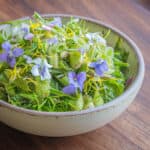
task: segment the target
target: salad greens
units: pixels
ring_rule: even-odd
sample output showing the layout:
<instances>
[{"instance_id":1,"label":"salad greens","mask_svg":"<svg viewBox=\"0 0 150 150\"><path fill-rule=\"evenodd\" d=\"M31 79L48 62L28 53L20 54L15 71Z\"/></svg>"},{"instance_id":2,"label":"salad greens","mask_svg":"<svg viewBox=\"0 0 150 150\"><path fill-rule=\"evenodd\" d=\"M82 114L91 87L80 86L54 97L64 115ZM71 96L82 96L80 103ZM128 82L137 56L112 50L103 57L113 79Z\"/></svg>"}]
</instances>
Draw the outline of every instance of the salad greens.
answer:
<instances>
[{"instance_id":1,"label":"salad greens","mask_svg":"<svg viewBox=\"0 0 150 150\"><path fill-rule=\"evenodd\" d=\"M119 39L114 48L108 46L105 37L109 36L110 30L105 35L105 36L98 32L93 33L89 32L84 21L77 18L71 18L67 23L63 24L60 17L48 18L42 18L38 13L34 13L33 19L18 21L13 21L6 24L2 24L0 27L0 46L1 44L0 53L0 99L4 100L11 104L21 107L34 110L53 112L60 112L80 110L86 109L102 105L112 100L124 92L126 80L125 71L129 66L127 62L128 55L121 47L121 40Z\"/></svg>"}]
</instances>

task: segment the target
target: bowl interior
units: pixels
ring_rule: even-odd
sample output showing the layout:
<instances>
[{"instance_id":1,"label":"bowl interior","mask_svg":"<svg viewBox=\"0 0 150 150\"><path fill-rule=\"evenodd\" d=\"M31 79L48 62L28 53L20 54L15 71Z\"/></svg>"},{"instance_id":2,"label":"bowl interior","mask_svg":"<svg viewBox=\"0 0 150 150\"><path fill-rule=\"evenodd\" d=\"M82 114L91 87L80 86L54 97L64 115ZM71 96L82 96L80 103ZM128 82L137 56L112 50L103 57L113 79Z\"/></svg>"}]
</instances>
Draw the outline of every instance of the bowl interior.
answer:
<instances>
[{"instance_id":1,"label":"bowl interior","mask_svg":"<svg viewBox=\"0 0 150 150\"><path fill-rule=\"evenodd\" d=\"M133 81L135 78L138 72L138 67L139 67L138 63L138 59L137 55L134 50L130 43L123 37L121 36L115 31L106 26L101 24L101 25L95 22L93 22L89 20L84 20L86 26L90 32L99 32L103 34L106 34L110 29L110 32L106 39L109 46L113 47L114 48L116 44L119 39L121 40L121 44L119 46L121 49L122 50L127 52L128 53L128 57L127 62L129 63L129 67L127 71L125 72L128 79L132 79L129 81ZM63 17L63 22L64 24L71 18L66 17ZM130 84L133 82L129 82Z\"/></svg>"},{"instance_id":2,"label":"bowl interior","mask_svg":"<svg viewBox=\"0 0 150 150\"><path fill-rule=\"evenodd\" d=\"M128 53L128 57L127 62L129 63L129 67L127 72L126 72L128 80L129 79L135 79L136 75L138 71L138 59L136 54L134 50L133 51L133 47L128 43L128 41L121 36L119 34L112 30L109 31L111 31L108 37L106 38L108 45L114 48L116 44L119 39L122 41L120 45L119 45L121 49L122 50L127 52ZM108 32L109 28L96 24L90 23L92 22L87 22L88 27L91 32L102 31L100 32L104 33Z\"/></svg>"},{"instance_id":3,"label":"bowl interior","mask_svg":"<svg viewBox=\"0 0 150 150\"><path fill-rule=\"evenodd\" d=\"M118 39L122 40L121 49L122 49L127 52L128 52L128 58L127 62L128 62L130 66L128 72L127 70L126 74L129 79L132 79L132 81L128 87L130 87L132 82L134 82L134 79L137 78L137 77L139 73L139 60L141 56L140 52L136 52L135 47L133 45L134 43L128 39L128 37L116 29L115 29L110 26L108 26L102 22L96 21L92 19L81 17L82 18L78 17L82 20L83 19L87 28L88 28L90 32L100 32L104 34L108 32L109 29L111 31L109 35L106 39L109 46L114 47L115 47L116 43L117 43ZM69 15L43 15L47 18L51 18L55 16L59 16L62 17L62 21L64 25L69 19L70 21L71 16ZM24 111L35 112L37 111L27 110L23 108L19 108L15 106L11 106L11 108L23 110ZM28 18L23 18L16 21L24 20L28 20ZM61 114L69 114L69 112L61 112ZM1 25L11 23L9 22L5 23L2 23L0 26L1 29ZM0 99L0 103L6 103L5 101L1 102L1 100ZM7 103L6 105L10 107L10 104ZM53 114L54 113L48 112L49 114ZM104 106L99 106L100 109L100 107L102 108ZM83 110L83 112L85 111L86 113L86 110ZM142 62L143 64L141 65L144 65L143 61ZM44 112L40 112L43 113L44 115ZM142 58L141 58L142 60L144 59ZM142 66L143 68L145 67L143 66ZM126 91L128 89L127 87ZM94 107L93 111L95 109ZM106 105L108 104L103 104ZM111 103L110 101L109 103Z\"/></svg>"}]
</instances>

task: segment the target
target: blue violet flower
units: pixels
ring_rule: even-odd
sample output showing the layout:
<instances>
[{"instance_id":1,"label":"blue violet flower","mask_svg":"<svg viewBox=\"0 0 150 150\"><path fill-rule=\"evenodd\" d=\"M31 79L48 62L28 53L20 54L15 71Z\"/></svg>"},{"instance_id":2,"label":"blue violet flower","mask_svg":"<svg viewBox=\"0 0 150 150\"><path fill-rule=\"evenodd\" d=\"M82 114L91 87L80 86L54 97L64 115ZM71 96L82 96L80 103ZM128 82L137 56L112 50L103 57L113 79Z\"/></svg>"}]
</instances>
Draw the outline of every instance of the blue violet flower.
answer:
<instances>
[{"instance_id":1,"label":"blue violet flower","mask_svg":"<svg viewBox=\"0 0 150 150\"><path fill-rule=\"evenodd\" d=\"M108 66L106 61L104 60L98 60L100 61L90 63L89 66L89 67L94 68L97 75L99 76L103 76L106 71L108 71Z\"/></svg>"},{"instance_id":2,"label":"blue violet flower","mask_svg":"<svg viewBox=\"0 0 150 150\"><path fill-rule=\"evenodd\" d=\"M51 75L49 71L49 67L50 68L53 66L49 64L48 63L46 59L42 60L41 58L32 59L31 57L24 55L25 60L26 58L27 63L31 64L29 63L33 63L36 64L32 67L31 72L33 76L40 76L41 80L47 80L51 79Z\"/></svg>"},{"instance_id":3,"label":"blue violet flower","mask_svg":"<svg viewBox=\"0 0 150 150\"><path fill-rule=\"evenodd\" d=\"M24 33L24 39L27 40L32 40L32 39L34 36L35 35L30 32L30 28L28 24L22 24L22 30Z\"/></svg>"},{"instance_id":4,"label":"blue violet flower","mask_svg":"<svg viewBox=\"0 0 150 150\"><path fill-rule=\"evenodd\" d=\"M62 27L62 22L60 17L54 17L54 20L50 22L49 26L53 27L54 26Z\"/></svg>"},{"instance_id":5,"label":"blue violet flower","mask_svg":"<svg viewBox=\"0 0 150 150\"><path fill-rule=\"evenodd\" d=\"M15 65L16 63L16 58L22 55L24 51L22 50L24 49L18 48L14 48L12 51L12 46L9 42L5 41L7 42L2 43L2 48L5 52L4 51L1 55L0 53L0 61L5 62L7 62L12 69Z\"/></svg>"},{"instance_id":6,"label":"blue violet flower","mask_svg":"<svg viewBox=\"0 0 150 150\"><path fill-rule=\"evenodd\" d=\"M56 37L52 38L51 38L47 40L47 43L50 45L57 44L58 42L58 38Z\"/></svg>"},{"instance_id":7,"label":"blue violet flower","mask_svg":"<svg viewBox=\"0 0 150 150\"><path fill-rule=\"evenodd\" d=\"M106 40L102 37L98 34L100 33L88 33L87 32L86 37L89 41L90 44L93 44L94 41L98 42L104 45L106 45Z\"/></svg>"},{"instance_id":8,"label":"blue violet flower","mask_svg":"<svg viewBox=\"0 0 150 150\"><path fill-rule=\"evenodd\" d=\"M74 72L70 72L68 73L69 85L63 88L63 92L67 94L74 94L79 87L79 91L80 89L81 93L83 88L84 82L86 79L86 73L85 72L81 72L77 74Z\"/></svg>"},{"instance_id":9,"label":"blue violet flower","mask_svg":"<svg viewBox=\"0 0 150 150\"><path fill-rule=\"evenodd\" d=\"M44 30L51 31L54 26L62 27L62 22L60 17L55 17L53 21L52 21L48 24L46 24L42 25L42 29Z\"/></svg>"}]
</instances>

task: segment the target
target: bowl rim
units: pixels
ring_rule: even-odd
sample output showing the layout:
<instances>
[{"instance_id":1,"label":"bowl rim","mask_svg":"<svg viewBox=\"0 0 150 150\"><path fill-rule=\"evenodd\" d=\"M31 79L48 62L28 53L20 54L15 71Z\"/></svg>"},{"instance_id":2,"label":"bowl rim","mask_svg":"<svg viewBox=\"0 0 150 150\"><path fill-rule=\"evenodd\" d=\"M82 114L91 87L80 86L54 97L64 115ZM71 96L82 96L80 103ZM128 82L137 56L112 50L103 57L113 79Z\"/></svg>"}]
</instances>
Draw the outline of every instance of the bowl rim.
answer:
<instances>
[{"instance_id":1,"label":"bowl rim","mask_svg":"<svg viewBox=\"0 0 150 150\"><path fill-rule=\"evenodd\" d=\"M111 101L107 103L97 107L79 111L58 112L48 112L33 110L28 109L16 106L8 103L2 100L0 100L0 107L5 107L9 109L31 115L38 116L52 116L56 117L67 116L84 115L84 114L91 113L104 110L114 106L118 104L120 102L124 101L124 97L127 97L132 94L137 87L141 84L144 78L144 74L145 70L144 60L142 54L140 50L133 40L128 36L124 33L116 28L100 20L95 19L88 17L81 16L69 14L43 14L41 16L46 17L44 18L53 17L66 17L68 18L73 17L78 18L82 20L85 20L92 23L102 26L111 30L115 33L122 37L133 49L137 57L138 63L138 70L137 74L135 78L129 86L122 94ZM15 20L26 20L31 18L29 17L23 17Z\"/></svg>"}]
</instances>

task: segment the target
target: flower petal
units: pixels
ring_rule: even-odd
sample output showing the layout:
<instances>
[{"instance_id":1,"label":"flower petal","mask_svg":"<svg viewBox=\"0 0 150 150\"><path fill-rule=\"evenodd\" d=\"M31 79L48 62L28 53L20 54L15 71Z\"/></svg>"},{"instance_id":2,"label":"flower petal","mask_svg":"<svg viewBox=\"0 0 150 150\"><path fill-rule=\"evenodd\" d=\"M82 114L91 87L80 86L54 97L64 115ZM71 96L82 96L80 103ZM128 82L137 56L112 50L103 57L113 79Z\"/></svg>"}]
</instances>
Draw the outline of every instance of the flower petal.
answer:
<instances>
[{"instance_id":1,"label":"flower petal","mask_svg":"<svg viewBox=\"0 0 150 150\"><path fill-rule=\"evenodd\" d=\"M63 92L66 94L74 94L76 91L76 87L73 85L71 84L63 88Z\"/></svg>"},{"instance_id":2,"label":"flower petal","mask_svg":"<svg viewBox=\"0 0 150 150\"><path fill-rule=\"evenodd\" d=\"M42 80L46 80L47 78L47 80L51 78L51 76L47 67L45 66L44 66L41 71L40 73L41 79Z\"/></svg>"},{"instance_id":3,"label":"flower petal","mask_svg":"<svg viewBox=\"0 0 150 150\"><path fill-rule=\"evenodd\" d=\"M95 68L97 64L97 62L93 62L88 65L88 66L92 68Z\"/></svg>"},{"instance_id":4,"label":"flower petal","mask_svg":"<svg viewBox=\"0 0 150 150\"><path fill-rule=\"evenodd\" d=\"M43 65L47 67L48 68L52 68L52 65L48 64L47 60L45 58L43 64Z\"/></svg>"},{"instance_id":5,"label":"flower petal","mask_svg":"<svg viewBox=\"0 0 150 150\"><path fill-rule=\"evenodd\" d=\"M51 22L50 23L51 28L52 27L55 26L62 27L62 22L60 17L55 17L53 21Z\"/></svg>"},{"instance_id":6,"label":"flower petal","mask_svg":"<svg viewBox=\"0 0 150 150\"><path fill-rule=\"evenodd\" d=\"M20 35L20 30L21 32L20 27L17 26L13 28L12 33L12 37L16 37L19 33Z\"/></svg>"},{"instance_id":7,"label":"flower petal","mask_svg":"<svg viewBox=\"0 0 150 150\"><path fill-rule=\"evenodd\" d=\"M37 65L41 65L42 63L42 59L41 58L37 58L32 61L32 62Z\"/></svg>"},{"instance_id":8,"label":"flower petal","mask_svg":"<svg viewBox=\"0 0 150 150\"><path fill-rule=\"evenodd\" d=\"M97 64L95 68L95 71L97 75L102 76L103 76L104 72L108 71L108 67L106 61L103 61L101 64Z\"/></svg>"},{"instance_id":9,"label":"flower petal","mask_svg":"<svg viewBox=\"0 0 150 150\"><path fill-rule=\"evenodd\" d=\"M97 75L102 76L103 76L103 71L101 70L101 66L99 65L95 67L95 71Z\"/></svg>"},{"instance_id":10,"label":"flower petal","mask_svg":"<svg viewBox=\"0 0 150 150\"><path fill-rule=\"evenodd\" d=\"M80 91L82 91L84 82L86 79L86 73L84 72L80 72L77 76L77 80Z\"/></svg>"},{"instance_id":11,"label":"flower petal","mask_svg":"<svg viewBox=\"0 0 150 150\"><path fill-rule=\"evenodd\" d=\"M104 61L101 63L101 67L103 71L108 71L108 66L106 61Z\"/></svg>"},{"instance_id":12,"label":"flower petal","mask_svg":"<svg viewBox=\"0 0 150 150\"><path fill-rule=\"evenodd\" d=\"M25 35L24 38L26 40L33 40L31 39L35 36L33 35L35 34L29 33Z\"/></svg>"},{"instance_id":13,"label":"flower petal","mask_svg":"<svg viewBox=\"0 0 150 150\"><path fill-rule=\"evenodd\" d=\"M85 52L85 48L82 47L78 49L81 54L83 55Z\"/></svg>"},{"instance_id":14,"label":"flower petal","mask_svg":"<svg viewBox=\"0 0 150 150\"><path fill-rule=\"evenodd\" d=\"M95 41L100 43L104 45L106 45L106 40L102 37L100 36L98 32L94 33L90 33L86 34L86 38L88 39L90 43L93 43Z\"/></svg>"},{"instance_id":15,"label":"flower petal","mask_svg":"<svg viewBox=\"0 0 150 150\"><path fill-rule=\"evenodd\" d=\"M88 40L91 41L93 37L93 33L88 33L85 35Z\"/></svg>"},{"instance_id":16,"label":"flower petal","mask_svg":"<svg viewBox=\"0 0 150 150\"><path fill-rule=\"evenodd\" d=\"M39 67L41 66L37 65L34 65L31 70L32 75L35 76L40 76Z\"/></svg>"},{"instance_id":17,"label":"flower petal","mask_svg":"<svg viewBox=\"0 0 150 150\"><path fill-rule=\"evenodd\" d=\"M27 63L29 64L33 62L32 58L30 56L24 55L23 57L25 58Z\"/></svg>"},{"instance_id":18,"label":"flower petal","mask_svg":"<svg viewBox=\"0 0 150 150\"><path fill-rule=\"evenodd\" d=\"M3 61L1 62L6 61L7 61L7 58L8 54L9 53L5 52L1 54L0 55L0 61Z\"/></svg>"},{"instance_id":19,"label":"flower petal","mask_svg":"<svg viewBox=\"0 0 150 150\"><path fill-rule=\"evenodd\" d=\"M69 72L68 75L69 83L75 85L76 83L75 84L76 77L76 73L74 72Z\"/></svg>"},{"instance_id":20,"label":"flower petal","mask_svg":"<svg viewBox=\"0 0 150 150\"><path fill-rule=\"evenodd\" d=\"M54 38L48 39L47 42L49 45L56 44L58 43L58 40L55 36Z\"/></svg>"},{"instance_id":21,"label":"flower petal","mask_svg":"<svg viewBox=\"0 0 150 150\"><path fill-rule=\"evenodd\" d=\"M10 66L12 68L15 66L16 62L16 61L15 57L12 57L8 56L7 58L7 62Z\"/></svg>"},{"instance_id":22,"label":"flower petal","mask_svg":"<svg viewBox=\"0 0 150 150\"><path fill-rule=\"evenodd\" d=\"M14 56L17 57L21 56L23 53L24 52L23 49L19 48L15 48L12 53L13 53Z\"/></svg>"},{"instance_id":23,"label":"flower petal","mask_svg":"<svg viewBox=\"0 0 150 150\"><path fill-rule=\"evenodd\" d=\"M106 40L102 37L99 35L98 34L95 38L97 42L100 42L101 44L106 45Z\"/></svg>"},{"instance_id":24,"label":"flower petal","mask_svg":"<svg viewBox=\"0 0 150 150\"><path fill-rule=\"evenodd\" d=\"M3 49L7 52L9 52L10 51L12 46L11 45L10 43L6 41L7 42L2 43L2 49Z\"/></svg>"},{"instance_id":25,"label":"flower petal","mask_svg":"<svg viewBox=\"0 0 150 150\"><path fill-rule=\"evenodd\" d=\"M30 25L23 23L21 27L21 29L25 34L29 33L29 29L30 31L29 26Z\"/></svg>"},{"instance_id":26,"label":"flower petal","mask_svg":"<svg viewBox=\"0 0 150 150\"><path fill-rule=\"evenodd\" d=\"M51 31L52 28L46 25L42 25L42 29L44 30Z\"/></svg>"}]
</instances>

